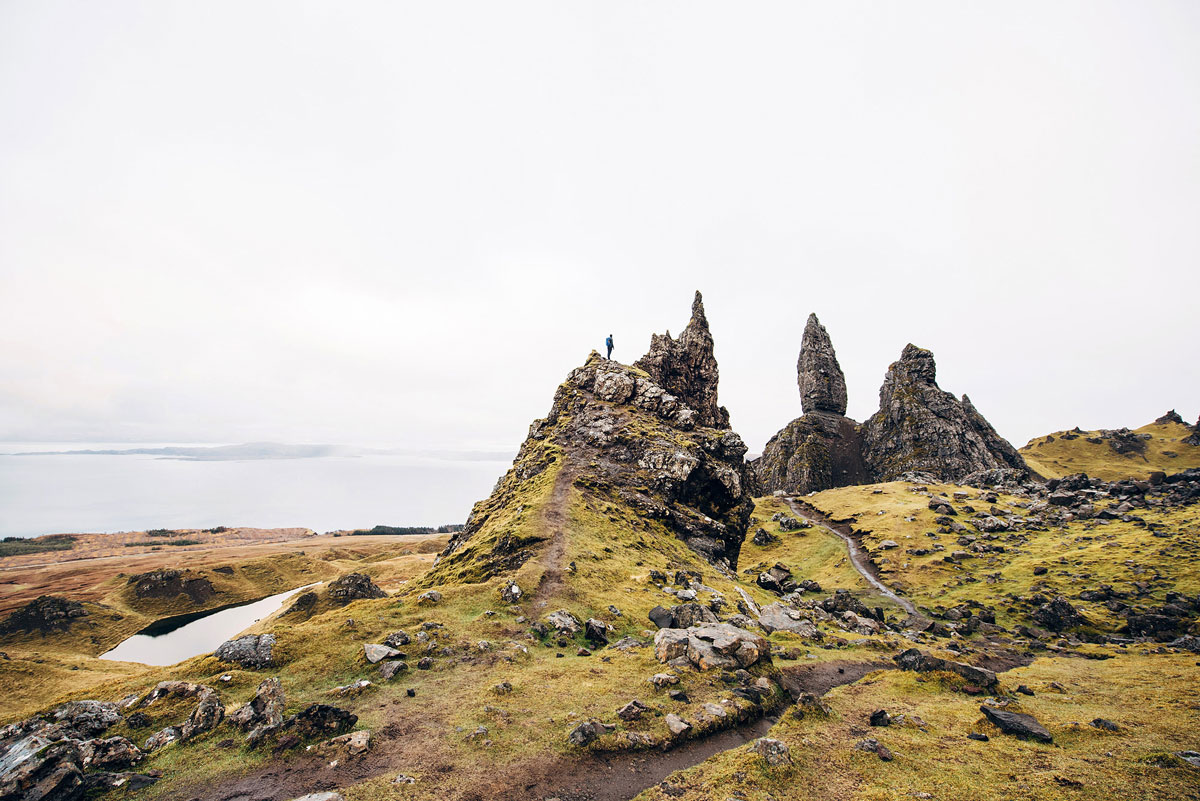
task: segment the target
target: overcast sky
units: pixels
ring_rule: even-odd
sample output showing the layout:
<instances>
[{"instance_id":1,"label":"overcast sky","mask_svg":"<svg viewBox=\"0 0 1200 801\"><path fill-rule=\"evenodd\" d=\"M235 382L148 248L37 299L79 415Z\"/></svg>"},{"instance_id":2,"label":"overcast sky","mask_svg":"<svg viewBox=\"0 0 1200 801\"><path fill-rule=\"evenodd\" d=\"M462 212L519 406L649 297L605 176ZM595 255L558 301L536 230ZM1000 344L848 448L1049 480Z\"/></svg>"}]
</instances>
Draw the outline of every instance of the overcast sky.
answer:
<instances>
[{"instance_id":1,"label":"overcast sky","mask_svg":"<svg viewBox=\"0 0 1200 801\"><path fill-rule=\"evenodd\" d=\"M626 363L645 352L651 332L684 327L694 289L703 290L721 369L720 397L752 450L801 412L794 365L808 312L825 322L848 378L851 417L871 415L885 370L909 341L935 351L942 389L963 393L1015 444L1059 428L1139 426L1174 406L1191 421L1200 413L1197 290L1200 261L1200 2L810 3L604 2L74 2L0 1L0 439L227 442L269 440L516 450L530 420L547 412L555 386L611 332Z\"/></svg>"}]
</instances>

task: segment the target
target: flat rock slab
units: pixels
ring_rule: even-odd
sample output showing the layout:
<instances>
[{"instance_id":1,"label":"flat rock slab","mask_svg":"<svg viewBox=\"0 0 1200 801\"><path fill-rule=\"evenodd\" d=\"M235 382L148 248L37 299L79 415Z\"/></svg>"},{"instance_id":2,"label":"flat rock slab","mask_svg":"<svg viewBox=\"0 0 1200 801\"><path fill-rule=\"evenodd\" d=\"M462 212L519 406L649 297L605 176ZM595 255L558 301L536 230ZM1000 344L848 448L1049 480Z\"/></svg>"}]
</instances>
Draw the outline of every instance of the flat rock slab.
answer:
<instances>
[{"instance_id":1,"label":"flat rock slab","mask_svg":"<svg viewBox=\"0 0 1200 801\"><path fill-rule=\"evenodd\" d=\"M1014 736L1030 738L1047 743L1052 743L1052 737L1048 730L1033 717L1026 714L997 709L987 706L981 706L980 709L988 720L995 725L1003 732Z\"/></svg>"}]
</instances>

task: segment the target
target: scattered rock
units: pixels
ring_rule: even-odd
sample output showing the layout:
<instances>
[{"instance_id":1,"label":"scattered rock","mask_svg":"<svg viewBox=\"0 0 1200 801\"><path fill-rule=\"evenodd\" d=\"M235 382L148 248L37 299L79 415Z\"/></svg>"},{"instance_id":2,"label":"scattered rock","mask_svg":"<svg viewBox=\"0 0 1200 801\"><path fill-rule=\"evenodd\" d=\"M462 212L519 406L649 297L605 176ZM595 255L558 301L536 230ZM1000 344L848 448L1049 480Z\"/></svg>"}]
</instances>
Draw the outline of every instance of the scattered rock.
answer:
<instances>
[{"instance_id":1,"label":"scattered rock","mask_svg":"<svg viewBox=\"0 0 1200 801\"><path fill-rule=\"evenodd\" d=\"M236 663L246 669L257 670L269 667L273 664L273 650L276 640L275 634L267 634L258 635L248 635L222 643L213 654L216 658L223 661Z\"/></svg>"},{"instance_id":2,"label":"scattered rock","mask_svg":"<svg viewBox=\"0 0 1200 801\"><path fill-rule=\"evenodd\" d=\"M1030 738L1047 743L1053 742L1049 731L1030 715L999 709L984 705L979 708L988 720L999 728L1004 733L1023 738Z\"/></svg>"},{"instance_id":3,"label":"scattered rock","mask_svg":"<svg viewBox=\"0 0 1200 801\"><path fill-rule=\"evenodd\" d=\"M367 643L363 645L365 657L369 663L374 664L386 659L390 659L401 656L401 652L394 648L386 645L382 645Z\"/></svg>"},{"instance_id":4,"label":"scattered rock","mask_svg":"<svg viewBox=\"0 0 1200 801\"><path fill-rule=\"evenodd\" d=\"M943 659L922 653L917 648L911 648L892 658L901 669L918 672L947 671L955 673L961 676L971 683L986 688L994 687L998 681L995 673L989 670L966 664Z\"/></svg>"},{"instance_id":5,"label":"scattered rock","mask_svg":"<svg viewBox=\"0 0 1200 801\"><path fill-rule=\"evenodd\" d=\"M417 603L420 605L435 605L441 602L442 598L442 594L436 590L429 590L417 596Z\"/></svg>"},{"instance_id":6,"label":"scattered rock","mask_svg":"<svg viewBox=\"0 0 1200 801\"><path fill-rule=\"evenodd\" d=\"M667 713L664 719L668 729L672 735L678 737L684 735L692 729L692 725L673 713Z\"/></svg>"},{"instance_id":7,"label":"scattered rock","mask_svg":"<svg viewBox=\"0 0 1200 801\"><path fill-rule=\"evenodd\" d=\"M649 707L639 701L634 699L617 711L617 715L623 720L630 721L640 719L644 713L650 711Z\"/></svg>"},{"instance_id":8,"label":"scattered rock","mask_svg":"<svg viewBox=\"0 0 1200 801\"><path fill-rule=\"evenodd\" d=\"M752 747L755 753L759 754L769 767L775 767L792 763L788 746L780 740L766 737L757 739Z\"/></svg>"},{"instance_id":9,"label":"scattered rock","mask_svg":"<svg viewBox=\"0 0 1200 801\"><path fill-rule=\"evenodd\" d=\"M396 660L388 660L381 663L379 667L379 675L386 681L390 681L401 673L408 671L409 667L406 661L398 659Z\"/></svg>"}]
</instances>

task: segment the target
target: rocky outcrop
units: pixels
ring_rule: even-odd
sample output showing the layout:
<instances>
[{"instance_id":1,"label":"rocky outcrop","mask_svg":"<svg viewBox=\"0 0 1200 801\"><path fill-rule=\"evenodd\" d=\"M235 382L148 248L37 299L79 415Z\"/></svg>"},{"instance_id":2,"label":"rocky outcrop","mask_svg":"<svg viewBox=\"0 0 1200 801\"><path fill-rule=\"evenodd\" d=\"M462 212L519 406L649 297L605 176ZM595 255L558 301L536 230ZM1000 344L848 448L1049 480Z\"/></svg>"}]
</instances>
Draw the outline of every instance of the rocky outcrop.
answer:
<instances>
[{"instance_id":1,"label":"rocky outcrop","mask_svg":"<svg viewBox=\"0 0 1200 801\"><path fill-rule=\"evenodd\" d=\"M16 801L73 801L83 798L91 789L126 784L135 788L153 780L148 777L107 773L107 769L125 769L141 760L145 754L125 737L102 738L101 734L121 720L116 704L87 700L64 704L45 714L0 728L0 799Z\"/></svg>"},{"instance_id":2,"label":"rocky outcrop","mask_svg":"<svg viewBox=\"0 0 1200 801\"><path fill-rule=\"evenodd\" d=\"M192 603L199 604L204 603L216 595L216 590L207 578L189 575L181 571L173 569L165 569L131 576L128 580L137 599L161 599L170 600L184 594Z\"/></svg>"},{"instance_id":3,"label":"rocky outcrop","mask_svg":"<svg viewBox=\"0 0 1200 801\"><path fill-rule=\"evenodd\" d=\"M761 456L753 462L758 481L764 492L782 491L798 495L843 486L870 483L871 477L862 456L862 438L858 424L846 417L818 411L809 413L791 422L768 442Z\"/></svg>"},{"instance_id":4,"label":"rocky outcrop","mask_svg":"<svg viewBox=\"0 0 1200 801\"><path fill-rule=\"evenodd\" d=\"M697 291L694 296L691 319L678 338L674 340L669 333L652 335L650 350L632 366L646 372L653 383L665 390L695 412L697 425L715 428L729 428L729 412L718 404L717 395L719 373L714 354L714 344L705 314L701 293Z\"/></svg>"},{"instance_id":5,"label":"rocky outcrop","mask_svg":"<svg viewBox=\"0 0 1200 801\"><path fill-rule=\"evenodd\" d=\"M221 644L213 654L219 660L235 663L245 668L254 670L266 668L273 663L273 650L276 640L275 634L267 634L258 635L247 635Z\"/></svg>"},{"instance_id":6,"label":"rocky outcrop","mask_svg":"<svg viewBox=\"0 0 1200 801\"><path fill-rule=\"evenodd\" d=\"M845 415L847 408L847 393L844 375L837 360L829 335L814 313L809 316L803 335L801 349L797 364L798 382L804 413L825 412L840 416Z\"/></svg>"},{"instance_id":7,"label":"rocky outcrop","mask_svg":"<svg viewBox=\"0 0 1200 801\"><path fill-rule=\"evenodd\" d=\"M790 423L769 441L760 457L752 463L763 492L781 491L798 494L856 484L868 483L871 479L862 456L862 439L858 423L844 416L847 406L846 384L828 333L813 313L808 319L797 364L797 377L803 415Z\"/></svg>"},{"instance_id":8,"label":"rocky outcrop","mask_svg":"<svg viewBox=\"0 0 1200 801\"><path fill-rule=\"evenodd\" d=\"M657 521L714 564L736 565L752 509L753 479L744 458L746 447L739 436L728 428L728 416L716 403L717 368L702 302L697 294L692 319L678 340L655 335L650 353L633 368L608 360L593 352L583 366L572 371L557 391L548 417L534 421L511 470L499 481L491 496L475 506L464 530L454 535L426 583L451 580L481 581L522 564L535 553L542 539L522 538L511 522L524 506L527 492L546 492L544 473L551 470L557 483L570 480L576 489L612 502L644 519Z\"/></svg>"},{"instance_id":9,"label":"rocky outcrop","mask_svg":"<svg viewBox=\"0 0 1200 801\"><path fill-rule=\"evenodd\" d=\"M79 602L59 597L44 595L12 612L6 620L0 624L0 634L7 634L22 631L35 632L48 632L68 629L74 621L89 614Z\"/></svg>"},{"instance_id":10,"label":"rocky outcrop","mask_svg":"<svg viewBox=\"0 0 1200 801\"><path fill-rule=\"evenodd\" d=\"M367 574L357 573L352 573L340 577L328 585L327 592L329 598L335 602L343 604L348 603L354 600L382 598L387 597L387 593L376 585Z\"/></svg>"},{"instance_id":11,"label":"rocky outcrop","mask_svg":"<svg viewBox=\"0 0 1200 801\"><path fill-rule=\"evenodd\" d=\"M936 382L936 367L932 352L910 344L905 347L899 360L891 365L880 391L880 410L863 425L863 455L875 480L888 481L910 471L926 472L942 480L957 480L972 472L999 468L1028 469L1019 453L995 431L964 395L961 400L940 389Z\"/></svg>"},{"instance_id":12,"label":"rocky outcrop","mask_svg":"<svg viewBox=\"0 0 1200 801\"><path fill-rule=\"evenodd\" d=\"M678 667L690 666L700 670L746 668L764 659L769 659L769 645L764 637L726 623L713 623L696 626L685 629L665 628L658 631L654 638L655 654L659 661Z\"/></svg>"},{"instance_id":13,"label":"rocky outcrop","mask_svg":"<svg viewBox=\"0 0 1200 801\"><path fill-rule=\"evenodd\" d=\"M1200 447L1200 418L1198 418L1197 423L1192 428L1192 433L1181 441L1185 444Z\"/></svg>"}]
</instances>

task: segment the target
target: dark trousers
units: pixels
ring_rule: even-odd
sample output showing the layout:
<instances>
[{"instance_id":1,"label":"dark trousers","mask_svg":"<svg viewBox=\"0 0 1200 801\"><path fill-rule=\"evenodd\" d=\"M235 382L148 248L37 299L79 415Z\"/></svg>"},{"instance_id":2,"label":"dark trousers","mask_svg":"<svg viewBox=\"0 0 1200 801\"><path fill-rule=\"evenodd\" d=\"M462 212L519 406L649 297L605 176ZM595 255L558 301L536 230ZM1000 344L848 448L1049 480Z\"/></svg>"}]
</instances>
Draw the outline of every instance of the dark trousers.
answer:
<instances>
[{"instance_id":1,"label":"dark trousers","mask_svg":"<svg viewBox=\"0 0 1200 801\"><path fill-rule=\"evenodd\" d=\"M610 361L611 359L611 354L613 349L613 345L608 345L607 348L607 357Z\"/></svg>"}]
</instances>

